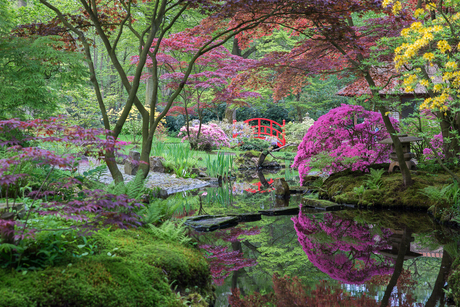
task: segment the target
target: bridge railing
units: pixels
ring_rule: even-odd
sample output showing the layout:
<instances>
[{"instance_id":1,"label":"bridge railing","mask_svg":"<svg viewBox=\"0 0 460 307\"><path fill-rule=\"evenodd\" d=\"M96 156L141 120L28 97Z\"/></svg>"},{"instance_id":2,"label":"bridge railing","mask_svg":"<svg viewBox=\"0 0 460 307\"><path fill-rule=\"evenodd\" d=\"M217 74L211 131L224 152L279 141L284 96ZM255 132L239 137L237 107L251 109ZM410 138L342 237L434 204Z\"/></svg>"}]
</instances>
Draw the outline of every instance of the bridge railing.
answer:
<instances>
[{"instance_id":1,"label":"bridge railing","mask_svg":"<svg viewBox=\"0 0 460 307\"><path fill-rule=\"evenodd\" d=\"M249 119L243 122L250 124L249 125L252 127L254 138L265 139L265 136L275 136L278 141L277 145L281 147L286 144L285 135L285 119L282 125L272 120L264 118L252 118L254 119ZM269 125L263 125L262 122L263 121L269 122ZM257 122L257 125L250 125L251 122ZM233 134L233 138L237 137L237 134ZM234 126L236 122L235 119L233 122Z\"/></svg>"}]
</instances>

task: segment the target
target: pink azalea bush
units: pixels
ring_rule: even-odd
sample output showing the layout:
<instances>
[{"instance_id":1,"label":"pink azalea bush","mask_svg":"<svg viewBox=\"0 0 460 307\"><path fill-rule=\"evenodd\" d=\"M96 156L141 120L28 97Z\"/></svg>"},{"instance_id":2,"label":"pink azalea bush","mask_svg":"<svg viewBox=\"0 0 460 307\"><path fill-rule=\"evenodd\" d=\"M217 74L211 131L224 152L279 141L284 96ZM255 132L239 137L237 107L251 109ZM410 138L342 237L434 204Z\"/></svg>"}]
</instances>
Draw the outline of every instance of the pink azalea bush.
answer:
<instances>
[{"instance_id":1,"label":"pink azalea bush","mask_svg":"<svg viewBox=\"0 0 460 307\"><path fill-rule=\"evenodd\" d=\"M307 255L310 262L323 272L327 274L334 279L342 282L354 284L362 284L370 279L375 275L391 274L394 269L394 260L379 255L379 250L385 249L390 247L388 239L393 233L388 229L383 229L379 236L370 224L359 224L355 221L343 219L336 215L328 212L321 217L310 216L304 215L301 210L298 216L292 218L299 242Z\"/></svg>"},{"instance_id":2,"label":"pink azalea bush","mask_svg":"<svg viewBox=\"0 0 460 307\"><path fill-rule=\"evenodd\" d=\"M442 160L444 158L443 147L443 138L441 133L440 133L436 135L435 134L432 140L430 142L432 146L436 149L439 156ZM425 160L430 160L435 159L435 155L431 148L424 148L423 153Z\"/></svg>"},{"instance_id":3,"label":"pink azalea bush","mask_svg":"<svg viewBox=\"0 0 460 307\"><path fill-rule=\"evenodd\" d=\"M342 106L331 110L326 114L320 117L308 130L298 148L298 151L294 161L293 167L298 167L302 182L303 176L308 173L311 169L317 167L328 173L337 172L346 169L359 170L366 171L369 165L386 162L389 160L390 149L389 145L378 144L378 141L390 137L386 130L380 113L365 110L362 106L352 105L342 105ZM355 125L354 120L355 116L360 119L364 119L363 122ZM395 118L390 118L394 126L398 127L398 122Z\"/></svg>"},{"instance_id":4,"label":"pink azalea bush","mask_svg":"<svg viewBox=\"0 0 460 307\"><path fill-rule=\"evenodd\" d=\"M210 125L201 124L201 130L198 136L199 126L200 125L196 125L189 127L190 139L187 134L187 130L186 125L182 127L178 136L184 135L182 142L187 140L191 143L196 143L198 149L209 148L218 148L223 146L227 147L230 146L229 139L223 130L217 125L213 123L208 124Z\"/></svg>"}]
</instances>

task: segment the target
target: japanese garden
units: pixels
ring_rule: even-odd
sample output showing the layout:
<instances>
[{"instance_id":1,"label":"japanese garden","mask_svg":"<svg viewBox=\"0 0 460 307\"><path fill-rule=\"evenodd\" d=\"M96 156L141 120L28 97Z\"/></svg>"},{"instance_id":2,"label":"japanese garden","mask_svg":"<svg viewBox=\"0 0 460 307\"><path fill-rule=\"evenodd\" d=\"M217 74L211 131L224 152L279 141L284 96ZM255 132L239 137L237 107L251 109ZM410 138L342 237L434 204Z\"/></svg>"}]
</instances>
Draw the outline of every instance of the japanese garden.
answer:
<instances>
[{"instance_id":1,"label":"japanese garden","mask_svg":"<svg viewBox=\"0 0 460 307\"><path fill-rule=\"evenodd\" d=\"M195 306L309 306L460 306L460 2L452 0L243 0L0 0L0 307Z\"/></svg>"}]
</instances>

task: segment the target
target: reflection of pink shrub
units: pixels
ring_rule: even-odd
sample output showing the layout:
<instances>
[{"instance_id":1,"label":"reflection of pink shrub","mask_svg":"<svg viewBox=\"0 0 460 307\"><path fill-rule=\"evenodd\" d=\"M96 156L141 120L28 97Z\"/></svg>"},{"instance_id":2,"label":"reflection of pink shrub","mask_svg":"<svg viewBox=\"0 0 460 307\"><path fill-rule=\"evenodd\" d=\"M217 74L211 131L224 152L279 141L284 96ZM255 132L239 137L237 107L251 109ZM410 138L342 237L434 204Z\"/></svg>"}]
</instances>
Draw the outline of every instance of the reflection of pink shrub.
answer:
<instances>
[{"instance_id":1,"label":"reflection of pink shrub","mask_svg":"<svg viewBox=\"0 0 460 307\"><path fill-rule=\"evenodd\" d=\"M184 135L182 142L186 140L192 143L196 143L197 148L205 148L209 146L211 147L230 146L228 137L220 127L212 123L208 125L202 124L201 129L199 136L198 135L199 125L189 127L190 139L187 134L187 130L185 126L180 129L178 136Z\"/></svg>"},{"instance_id":2,"label":"reflection of pink shrub","mask_svg":"<svg viewBox=\"0 0 460 307\"><path fill-rule=\"evenodd\" d=\"M440 134L434 135L433 139L430 141L431 145L435 148L440 158L442 159L444 158L443 147L443 140L441 132ZM433 151L429 148L424 148L423 153L425 160L428 160L435 159L435 155Z\"/></svg>"},{"instance_id":3,"label":"reflection of pink shrub","mask_svg":"<svg viewBox=\"0 0 460 307\"><path fill-rule=\"evenodd\" d=\"M352 220L345 220L331 213L324 214L321 218L311 218L300 212L298 216L292 218L298 236L298 240L309 259L316 267L333 278L340 281L353 284L361 284L368 280L375 275L380 275L392 273L393 269L391 266L394 262L391 258L386 258L378 254L378 251L388 247L387 239L392 234L390 230L386 229L382 229L381 237L372 231L372 227L366 224L361 225Z\"/></svg>"},{"instance_id":4,"label":"reflection of pink shrub","mask_svg":"<svg viewBox=\"0 0 460 307\"><path fill-rule=\"evenodd\" d=\"M315 159L316 156L322 156L325 163L321 167L323 171L330 173L349 168L353 170L366 170L370 164L386 162L389 158L390 146L376 143L390 136L386 130L380 113L365 110L363 107L352 105L342 105L342 106L331 110L327 114L320 117L308 130L298 148L298 151L294 161L293 167L298 167L301 178L313 168L311 164ZM354 125L354 117L364 119L364 122ZM391 118L393 125L397 127L397 120Z\"/></svg>"}]
</instances>

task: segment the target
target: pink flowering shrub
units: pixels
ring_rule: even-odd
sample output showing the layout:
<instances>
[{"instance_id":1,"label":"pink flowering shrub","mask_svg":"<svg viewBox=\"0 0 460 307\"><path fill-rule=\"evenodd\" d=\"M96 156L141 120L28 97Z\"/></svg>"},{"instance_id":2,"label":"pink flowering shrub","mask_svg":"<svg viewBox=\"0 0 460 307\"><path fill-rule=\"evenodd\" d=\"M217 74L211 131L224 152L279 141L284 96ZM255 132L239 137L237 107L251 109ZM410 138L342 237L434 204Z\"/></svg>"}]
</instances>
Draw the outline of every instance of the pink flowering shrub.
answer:
<instances>
[{"instance_id":1,"label":"pink flowering shrub","mask_svg":"<svg viewBox=\"0 0 460 307\"><path fill-rule=\"evenodd\" d=\"M294 161L293 167L298 167L301 178L313 168L317 167L321 168L324 172L332 173L347 169L366 171L368 166L373 164L386 162L389 160L390 146L386 145L378 144L379 141L389 137L385 127L380 113L365 110L363 107L354 105L342 105L342 106L331 110L326 114L320 117L308 130L298 148L298 151ZM364 119L363 122L355 125L354 120L355 116L359 119ZM398 123L396 119L390 118L394 126L397 127Z\"/></svg>"},{"instance_id":2,"label":"pink flowering shrub","mask_svg":"<svg viewBox=\"0 0 460 307\"><path fill-rule=\"evenodd\" d=\"M199 125L189 126L190 139L187 134L187 130L186 126L182 127L178 136L184 135L182 142L187 140L191 143L196 144L196 148L200 149L211 148L216 148L224 146L230 146L229 139L223 130L216 124L210 123L209 125L201 124L201 130L198 136Z\"/></svg>"},{"instance_id":3,"label":"pink flowering shrub","mask_svg":"<svg viewBox=\"0 0 460 307\"><path fill-rule=\"evenodd\" d=\"M436 149L439 156L442 160L444 158L443 147L443 138L441 133L440 133L436 135L435 134L432 140L430 142L432 146ZM430 160L435 159L435 155L431 148L424 148L423 153L425 160Z\"/></svg>"},{"instance_id":4,"label":"pink flowering shrub","mask_svg":"<svg viewBox=\"0 0 460 307\"><path fill-rule=\"evenodd\" d=\"M375 230L373 231L372 226L367 224L359 224L352 220L345 220L336 215L328 212L321 217L311 217L304 215L301 210L298 216L292 218L299 242L307 255L310 262L323 272L327 274L334 279L342 282L354 284L361 284L369 280L372 276L388 274L392 273L394 260L379 255L378 251L384 249L389 248L388 239L393 233L388 229L383 229L381 234L377 235Z\"/></svg>"}]
</instances>

